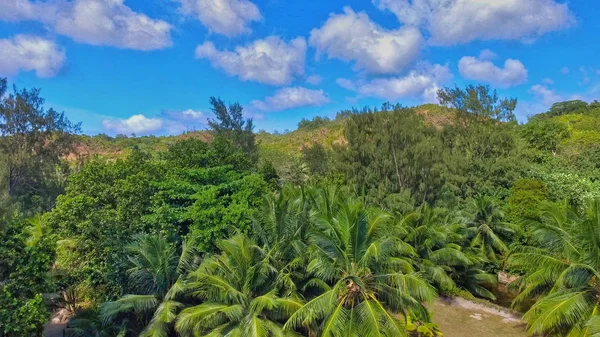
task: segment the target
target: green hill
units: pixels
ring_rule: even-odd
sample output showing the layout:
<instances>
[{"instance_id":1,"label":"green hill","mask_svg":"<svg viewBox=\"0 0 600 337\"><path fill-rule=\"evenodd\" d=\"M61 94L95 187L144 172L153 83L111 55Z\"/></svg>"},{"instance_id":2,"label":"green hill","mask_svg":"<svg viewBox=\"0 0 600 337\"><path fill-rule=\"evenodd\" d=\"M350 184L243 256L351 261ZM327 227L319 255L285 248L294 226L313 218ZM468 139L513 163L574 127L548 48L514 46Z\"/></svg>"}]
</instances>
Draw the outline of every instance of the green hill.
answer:
<instances>
[{"instance_id":1,"label":"green hill","mask_svg":"<svg viewBox=\"0 0 600 337\"><path fill-rule=\"evenodd\" d=\"M595 102L590 104L580 101L568 101L554 104L550 110L532 117L521 129L525 139L535 147L553 152L555 156L573 163L577 162L582 154L595 150L600 144L600 103ZM345 114L341 113L338 117L332 120L316 116L312 121L303 120L297 129L287 133L270 133L262 130L256 134L259 145L261 161L271 161L279 172L286 171L290 165L301 157L301 148L318 142L330 151L335 144L344 144L346 141L344 137ZM122 136L110 137L105 135L89 136L81 135L77 154L70 155L70 159L82 161L96 156L110 160L124 157L135 147L151 153L159 153L178 140L188 138L198 138L209 142L212 137L210 131L196 131L174 136L155 136L133 137ZM426 124L440 129L456 120L454 110L435 104L425 104L414 108L416 112L423 116Z\"/></svg>"},{"instance_id":2,"label":"green hill","mask_svg":"<svg viewBox=\"0 0 600 337\"><path fill-rule=\"evenodd\" d=\"M305 125L300 125L296 130L285 133L272 133L261 131L257 133L257 140L260 145L261 157L268 160L286 158L299 157L301 148L316 142L323 145L330 150L334 144L345 144L344 133L344 115L332 120L317 117L311 121L305 121ZM198 138L209 142L212 137L209 131L196 131L174 136L155 136L129 137L122 135L115 137L110 137L105 135L89 136L84 135L80 136L80 143L78 147L79 157L92 157L97 156L109 159L115 159L125 157L134 147L154 153L162 152L171 144L181 139L190 138ZM434 104L426 104L415 107L416 111L424 116L427 123L438 128L452 122L454 115L450 109ZM72 154L73 159L77 156Z\"/></svg>"},{"instance_id":3,"label":"green hill","mask_svg":"<svg viewBox=\"0 0 600 337\"><path fill-rule=\"evenodd\" d=\"M523 135L532 145L541 149L552 150L555 156L562 157L570 161L577 161L581 155L587 152L593 151L600 146L600 103L596 102L588 103L576 100L556 103L551 107L549 111L533 116L523 128Z\"/></svg>"}]
</instances>

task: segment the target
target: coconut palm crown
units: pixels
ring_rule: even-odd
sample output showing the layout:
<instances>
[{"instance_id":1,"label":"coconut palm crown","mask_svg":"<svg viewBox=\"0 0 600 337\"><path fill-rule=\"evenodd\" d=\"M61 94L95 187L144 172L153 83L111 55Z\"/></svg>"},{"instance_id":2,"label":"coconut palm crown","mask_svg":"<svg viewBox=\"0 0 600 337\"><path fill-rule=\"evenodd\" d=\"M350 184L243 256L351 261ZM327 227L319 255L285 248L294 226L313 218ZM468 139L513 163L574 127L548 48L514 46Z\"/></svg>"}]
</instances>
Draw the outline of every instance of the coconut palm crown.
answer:
<instances>
[{"instance_id":1,"label":"coconut palm crown","mask_svg":"<svg viewBox=\"0 0 600 337\"><path fill-rule=\"evenodd\" d=\"M577 337L600 336L600 198L588 202L584 215L579 215L567 205L546 204L537 219L528 222L534 246L527 246L516 248L508 258L509 266L524 273L522 277L516 281L520 288L520 295L515 299L514 306L519 306L529 299L537 300L523 317L528 322L528 331L532 334Z\"/></svg>"},{"instance_id":2,"label":"coconut palm crown","mask_svg":"<svg viewBox=\"0 0 600 337\"><path fill-rule=\"evenodd\" d=\"M433 300L437 293L420 274L414 272L410 264L396 254L398 250L398 240L390 234L391 226L390 216L383 212L366 208L363 200L355 198L336 198L334 203L327 199L320 202L329 206L319 208L313 216L314 227L309 236L311 260L307 268L309 272L329 285L328 289L312 299L290 317L285 328L305 331L310 336L334 337L359 336L401 336L405 334L405 322L413 315L422 320L428 320L428 313L423 303Z\"/></svg>"}]
</instances>

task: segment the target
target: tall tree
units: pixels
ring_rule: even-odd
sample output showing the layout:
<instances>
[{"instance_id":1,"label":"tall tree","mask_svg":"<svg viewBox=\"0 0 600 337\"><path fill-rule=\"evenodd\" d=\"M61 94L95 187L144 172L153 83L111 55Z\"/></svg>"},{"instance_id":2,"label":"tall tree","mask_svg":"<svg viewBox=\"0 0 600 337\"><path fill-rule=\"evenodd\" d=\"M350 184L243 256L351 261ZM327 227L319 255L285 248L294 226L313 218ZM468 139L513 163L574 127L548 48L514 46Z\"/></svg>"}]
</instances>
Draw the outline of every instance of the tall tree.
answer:
<instances>
[{"instance_id":1,"label":"tall tree","mask_svg":"<svg viewBox=\"0 0 600 337\"><path fill-rule=\"evenodd\" d=\"M504 98L500 99L497 94L496 90L491 90L489 86L479 85L477 86L469 85L462 89L458 87L452 88L445 87L437 92L437 97L441 104L454 108L460 113L470 115L481 118L491 118L500 121L515 121L514 111L516 107L517 101L515 98Z\"/></svg>"},{"instance_id":2,"label":"tall tree","mask_svg":"<svg viewBox=\"0 0 600 337\"><path fill-rule=\"evenodd\" d=\"M380 201L391 194L396 194L408 190L419 200L430 200L435 198L443 184L440 167L443 158L442 145L435 129L426 125L424 119L412 109L387 104L382 107L383 111L369 111L358 114L354 114L347 120L344 133L347 144L335 147L338 158L336 168L345 174L350 182L354 183L360 191Z\"/></svg>"},{"instance_id":3,"label":"tall tree","mask_svg":"<svg viewBox=\"0 0 600 337\"><path fill-rule=\"evenodd\" d=\"M513 98L499 98L495 90L493 91L487 86L475 86L469 85L465 89L457 88L445 88L438 91L438 98L441 104L451 108L454 113L451 123L444 126L441 137L449 152L449 156L444 164L451 173L448 177L450 185L458 189L461 197L472 197L473 195L493 193L500 187L506 193L512 182L517 179L522 161L517 156L516 126L514 112L517 101Z\"/></svg>"},{"instance_id":4,"label":"tall tree","mask_svg":"<svg viewBox=\"0 0 600 337\"><path fill-rule=\"evenodd\" d=\"M230 140L239 149L251 157L252 162L256 163L258 159L258 150L253 131L254 127L252 118L244 119L243 114L243 107L237 102L227 106L221 98L210 97L210 103L216 119L209 119L209 127L214 131L217 137L223 137Z\"/></svg>"},{"instance_id":5,"label":"tall tree","mask_svg":"<svg viewBox=\"0 0 600 337\"><path fill-rule=\"evenodd\" d=\"M561 141L569 137L571 132L567 124L558 121L553 119L543 118L536 118L531 120L522 128L521 133L524 139L533 147L543 151L551 151L554 156L556 155L558 146Z\"/></svg>"},{"instance_id":6,"label":"tall tree","mask_svg":"<svg viewBox=\"0 0 600 337\"><path fill-rule=\"evenodd\" d=\"M308 166L312 174L320 175L323 176L327 174L328 168L328 156L327 151L322 144L317 142L313 142L312 146L303 146L301 150L303 160Z\"/></svg>"},{"instance_id":7,"label":"tall tree","mask_svg":"<svg viewBox=\"0 0 600 337\"><path fill-rule=\"evenodd\" d=\"M280 191L268 194L261 209L254 218L253 234L256 239L269 253L272 265L279 271L278 278L278 285L282 287L286 293L295 293L308 284L324 281L312 279L305 269L309 259L306 253L308 244L308 236L311 226L310 217L312 189L292 186L286 184Z\"/></svg>"},{"instance_id":8,"label":"tall tree","mask_svg":"<svg viewBox=\"0 0 600 337\"><path fill-rule=\"evenodd\" d=\"M554 103L550 109L545 113L540 115L540 117L553 116L559 116L567 114L579 114L588 112L597 102L589 104L586 102L579 100L573 100L569 101L559 102Z\"/></svg>"},{"instance_id":9,"label":"tall tree","mask_svg":"<svg viewBox=\"0 0 600 337\"><path fill-rule=\"evenodd\" d=\"M60 193L58 179L59 172L58 168L67 169L66 165L60 166L63 156L73 151L75 143L74 134L80 131L79 124L72 124L63 113L59 113L52 109L44 110L44 100L40 95L40 89L25 89L19 90L15 87L13 92L5 96L7 92L7 79L0 79L0 97L5 97L0 100L0 156L4 162L3 183L9 197L20 197L28 201L34 196L42 198L42 207L46 209L50 207L54 197Z\"/></svg>"},{"instance_id":10,"label":"tall tree","mask_svg":"<svg viewBox=\"0 0 600 337\"><path fill-rule=\"evenodd\" d=\"M71 276L63 286L67 289L93 290L86 295L96 299L110 293L114 296L125 294L127 282L126 272L123 261L128 258L124 248L134 235L142 233L162 234L172 242L181 242L184 237L194 238L196 243L206 250L214 250L218 241L238 232L249 232L252 226L251 218L268 186L258 173L249 174L246 156L240 151L233 148L228 140L223 139L207 145L198 140L186 140L173 143L163 155L163 160L155 160L149 155L138 150L134 151L127 158L113 162L94 160L86 164L84 168L69 178L69 185L66 193L60 196L56 205L48 215L49 222L58 229L63 243L64 253L60 255L56 265Z\"/></svg>"}]
</instances>

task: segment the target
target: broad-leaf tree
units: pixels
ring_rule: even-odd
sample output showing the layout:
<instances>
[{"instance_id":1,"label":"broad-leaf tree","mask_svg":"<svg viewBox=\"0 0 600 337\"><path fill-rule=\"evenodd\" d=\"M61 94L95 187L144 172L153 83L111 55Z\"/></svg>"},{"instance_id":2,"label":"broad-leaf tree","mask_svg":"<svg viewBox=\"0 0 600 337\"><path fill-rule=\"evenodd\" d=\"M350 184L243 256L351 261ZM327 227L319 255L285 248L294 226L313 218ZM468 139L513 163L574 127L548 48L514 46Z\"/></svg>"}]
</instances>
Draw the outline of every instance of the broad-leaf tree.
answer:
<instances>
[{"instance_id":1,"label":"broad-leaf tree","mask_svg":"<svg viewBox=\"0 0 600 337\"><path fill-rule=\"evenodd\" d=\"M0 233L0 335L7 337L34 336L41 336L44 325L51 315L45 305L42 295L53 291L50 272L54 257L55 242L54 236L47 225L39 217L28 221L12 219Z\"/></svg>"},{"instance_id":2,"label":"broad-leaf tree","mask_svg":"<svg viewBox=\"0 0 600 337\"><path fill-rule=\"evenodd\" d=\"M51 207L54 199L61 191L64 178L60 173L65 173L68 168L62 160L64 155L68 154L74 150L75 140L74 134L80 132L79 124L72 124L64 114L57 112L51 108L46 110L39 89L29 89L16 90L7 94L7 82L5 78L0 78L0 159L4 162L1 183L9 197L15 197L26 203L28 207L36 206L45 211ZM33 196L39 197L38 205L31 205Z\"/></svg>"}]
</instances>

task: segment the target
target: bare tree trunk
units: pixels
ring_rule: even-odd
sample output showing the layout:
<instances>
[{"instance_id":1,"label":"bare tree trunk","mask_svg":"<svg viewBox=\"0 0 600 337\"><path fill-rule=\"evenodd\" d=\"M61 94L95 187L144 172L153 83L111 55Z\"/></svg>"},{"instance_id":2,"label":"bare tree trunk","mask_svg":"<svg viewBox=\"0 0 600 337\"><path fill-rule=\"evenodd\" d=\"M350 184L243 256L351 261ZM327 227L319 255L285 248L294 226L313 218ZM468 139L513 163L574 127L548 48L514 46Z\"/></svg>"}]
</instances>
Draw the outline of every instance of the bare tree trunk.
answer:
<instances>
[{"instance_id":1,"label":"bare tree trunk","mask_svg":"<svg viewBox=\"0 0 600 337\"><path fill-rule=\"evenodd\" d=\"M401 178L398 165L396 153L395 148L392 144L392 153L393 155L396 172L396 174L398 181L398 190L399 192L402 186L401 179Z\"/></svg>"},{"instance_id":2,"label":"bare tree trunk","mask_svg":"<svg viewBox=\"0 0 600 337\"><path fill-rule=\"evenodd\" d=\"M14 191L13 186L13 168L11 167L8 168L7 183L8 195L9 197L13 196Z\"/></svg>"}]
</instances>

